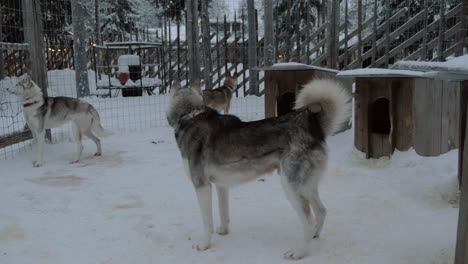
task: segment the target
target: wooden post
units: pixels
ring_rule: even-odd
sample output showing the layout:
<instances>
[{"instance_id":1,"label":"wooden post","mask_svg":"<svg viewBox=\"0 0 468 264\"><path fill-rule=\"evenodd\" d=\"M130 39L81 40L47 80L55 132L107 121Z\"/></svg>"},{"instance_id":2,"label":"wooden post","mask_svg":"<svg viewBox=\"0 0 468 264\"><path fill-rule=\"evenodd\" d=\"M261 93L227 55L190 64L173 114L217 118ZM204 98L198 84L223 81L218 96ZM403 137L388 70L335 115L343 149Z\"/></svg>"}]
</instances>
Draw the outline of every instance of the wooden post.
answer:
<instances>
[{"instance_id":1,"label":"wooden post","mask_svg":"<svg viewBox=\"0 0 468 264\"><path fill-rule=\"evenodd\" d=\"M378 55L377 48L377 21L378 13L377 4L377 0L374 0L374 12L373 31L372 47L373 51L372 52L372 56L371 63L374 68L376 66L375 63L377 59L377 53Z\"/></svg>"},{"instance_id":2,"label":"wooden post","mask_svg":"<svg viewBox=\"0 0 468 264\"><path fill-rule=\"evenodd\" d=\"M274 40L275 46L275 50L277 54L275 56L275 64L278 60L278 55L281 55L279 49L279 16L278 5L279 5L278 1L276 1L276 5L275 22L275 42Z\"/></svg>"},{"instance_id":3,"label":"wooden post","mask_svg":"<svg viewBox=\"0 0 468 264\"><path fill-rule=\"evenodd\" d=\"M456 56L460 56L463 55L463 50L465 46L465 40L468 36L466 32L467 32L467 21L468 9L468 5L467 1L462 1L462 9L460 18L461 29L458 34L457 37L458 46L455 53Z\"/></svg>"},{"instance_id":4,"label":"wooden post","mask_svg":"<svg viewBox=\"0 0 468 264\"><path fill-rule=\"evenodd\" d=\"M191 85L197 81L200 81L200 67L199 63L198 36L198 17L197 0L187 0L186 4L187 6L187 35L188 51L187 53L189 69L190 81Z\"/></svg>"},{"instance_id":5,"label":"wooden post","mask_svg":"<svg viewBox=\"0 0 468 264\"><path fill-rule=\"evenodd\" d=\"M390 38L391 21L390 20L390 1L385 1L385 20L387 24L386 23L385 32L385 68L388 68L389 62Z\"/></svg>"},{"instance_id":6,"label":"wooden post","mask_svg":"<svg viewBox=\"0 0 468 264\"><path fill-rule=\"evenodd\" d=\"M292 25L291 18L291 1L293 0L287 0L287 4L286 23L285 30L287 33L287 35L285 37L285 43L284 56L285 62L289 62L290 60L291 43L292 33L292 28L291 23Z\"/></svg>"},{"instance_id":7,"label":"wooden post","mask_svg":"<svg viewBox=\"0 0 468 264\"><path fill-rule=\"evenodd\" d=\"M465 128L465 134L464 141L459 143L463 146L463 160L459 161L463 164L459 164L463 167L463 174L461 178L465 180L461 187L461 193L459 209L459 213L456 246L455 259L454 264L468 264L468 185L466 179L468 179L468 132L467 121L466 118L463 125ZM466 107L462 110L466 113L467 109Z\"/></svg>"},{"instance_id":8,"label":"wooden post","mask_svg":"<svg viewBox=\"0 0 468 264\"><path fill-rule=\"evenodd\" d=\"M229 59L228 52L228 46L227 37L228 33L227 24L227 18L225 14L224 17L224 22L223 26L224 32L224 58L225 74L227 77L228 71L228 57Z\"/></svg>"},{"instance_id":9,"label":"wooden post","mask_svg":"<svg viewBox=\"0 0 468 264\"><path fill-rule=\"evenodd\" d=\"M338 67L337 63L338 57L338 51L339 47L338 46L339 24L339 4L340 4L339 0L329 0L328 5L329 17L328 40L328 66L333 69L337 69Z\"/></svg>"},{"instance_id":10,"label":"wooden post","mask_svg":"<svg viewBox=\"0 0 468 264\"><path fill-rule=\"evenodd\" d=\"M22 0L23 14L24 36L25 42L30 44L29 49L28 64L29 73L34 82L42 89L43 96L48 97L47 88L48 87L47 80L47 66L43 49L44 45L43 40L43 27L41 9L39 0ZM46 130L46 137L50 142L51 138L51 134L50 130Z\"/></svg>"},{"instance_id":11,"label":"wooden post","mask_svg":"<svg viewBox=\"0 0 468 264\"><path fill-rule=\"evenodd\" d=\"M254 95L258 95L258 80L257 71L253 68L256 67L257 57L257 45L255 27L256 29L255 16L254 0L247 0L248 14L248 55L249 77L249 94Z\"/></svg>"},{"instance_id":12,"label":"wooden post","mask_svg":"<svg viewBox=\"0 0 468 264\"><path fill-rule=\"evenodd\" d=\"M359 68L363 67L362 62L362 30L363 32L362 23L362 0L358 0L358 10L357 14L358 18L358 51L357 49L358 54L358 58ZM390 1L385 1L388 2Z\"/></svg>"},{"instance_id":13,"label":"wooden post","mask_svg":"<svg viewBox=\"0 0 468 264\"><path fill-rule=\"evenodd\" d=\"M25 42L30 44L29 55L29 73L34 81L42 90L44 96L47 96L47 71L46 62L43 50L44 45L43 42L43 28L41 11L40 6L40 1L36 0L22 0L23 13L24 35Z\"/></svg>"},{"instance_id":14,"label":"wooden post","mask_svg":"<svg viewBox=\"0 0 468 264\"><path fill-rule=\"evenodd\" d=\"M220 56L219 45L220 47L219 38L219 19L217 16L216 21L216 59L217 63L216 65L217 73L218 87L221 87L220 82L220 62Z\"/></svg>"},{"instance_id":15,"label":"wooden post","mask_svg":"<svg viewBox=\"0 0 468 264\"><path fill-rule=\"evenodd\" d=\"M309 25L311 24L310 19L310 9L311 9L310 5L310 1L306 1L306 7L305 7L307 11L306 22L306 63L307 65L311 64L311 62L310 55L311 57L310 48L311 41L310 36L310 29L313 28Z\"/></svg>"},{"instance_id":16,"label":"wooden post","mask_svg":"<svg viewBox=\"0 0 468 264\"><path fill-rule=\"evenodd\" d=\"M0 46L0 79L1 81L4 77L4 69L3 54L3 50ZM2 22L0 19L0 42L3 42L2 26ZM2 18L2 9L0 9L0 18Z\"/></svg>"},{"instance_id":17,"label":"wooden post","mask_svg":"<svg viewBox=\"0 0 468 264\"><path fill-rule=\"evenodd\" d=\"M244 9L242 9L242 51L242 57L243 71L242 76L243 74L243 82L242 80L243 86L243 90L244 98L247 94L246 93L246 70L244 69L248 68L246 66L247 62L246 57L246 51L245 30L245 22Z\"/></svg>"},{"instance_id":18,"label":"wooden post","mask_svg":"<svg viewBox=\"0 0 468 264\"><path fill-rule=\"evenodd\" d=\"M273 24L273 4L272 0L264 0L264 56L264 66L270 66L274 64L274 42L273 35L274 37Z\"/></svg>"},{"instance_id":19,"label":"wooden post","mask_svg":"<svg viewBox=\"0 0 468 264\"><path fill-rule=\"evenodd\" d=\"M181 52L180 41L180 21L178 18L177 23L177 79L179 83L181 80L181 70L180 66L181 60L180 56ZM172 85L172 84L173 83L169 84Z\"/></svg>"},{"instance_id":20,"label":"wooden post","mask_svg":"<svg viewBox=\"0 0 468 264\"><path fill-rule=\"evenodd\" d=\"M204 73L205 85L205 89L212 89L212 81L211 72L212 68L211 55L211 49L210 30L209 23L208 4L208 0L202 0L201 3L202 30L203 41L204 61Z\"/></svg>"},{"instance_id":21,"label":"wooden post","mask_svg":"<svg viewBox=\"0 0 468 264\"><path fill-rule=\"evenodd\" d=\"M86 31L85 22L86 12L85 8L82 3L78 0L71 0L72 19L74 35L73 36L74 60L75 72L76 84L77 96L78 98L90 95L89 84L87 66L86 43Z\"/></svg>"},{"instance_id":22,"label":"wooden post","mask_svg":"<svg viewBox=\"0 0 468 264\"><path fill-rule=\"evenodd\" d=\"M440 11L439 28L438 47L438 51L437 55L438 61L443 61L445 60L443 52L444 52L445 43L445 0L441 0L439 1L440 5Z\"/></svg>"},{"instance_id":23,"label":"wooden post","mask_svg":"<svg viewBox=\"0 0 468 264\"><path fill-rule=\"evenodd\" d=\"M345 14L344 31L344 37L345 41L344 45L345 45L344 55L345 55L343 63L344 67L342 68L346 69L348 68L349 60L348 42L348 4L348 0L345 0L345 11L344 9Z\"/></svg>"},{"instance_id":24,"label":"wooden post","mask_svg":"<svg viewBox=\"0 0 468 264\"><path fill-rule=\"evenodd\" d=\"M423 34L422 53L422 59L423 61L427 59L429 59L427 53L427 34L428 16L428 3L426 3L430 0L424 0L424 14L423 18L424 22L423 27Z\"/></svg>"}]
</instances>

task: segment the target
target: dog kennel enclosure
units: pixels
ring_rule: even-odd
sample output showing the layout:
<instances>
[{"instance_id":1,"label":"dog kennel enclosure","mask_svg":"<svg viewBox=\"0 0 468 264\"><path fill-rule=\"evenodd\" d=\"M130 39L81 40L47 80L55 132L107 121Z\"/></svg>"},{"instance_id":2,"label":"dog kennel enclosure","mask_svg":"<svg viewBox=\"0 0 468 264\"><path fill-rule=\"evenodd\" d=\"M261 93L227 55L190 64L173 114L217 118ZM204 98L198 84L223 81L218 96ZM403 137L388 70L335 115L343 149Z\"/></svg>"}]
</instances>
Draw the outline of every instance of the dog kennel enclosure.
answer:
<instances>
[{"instance_id":1,"label":"dog kennel enclosure","mask_svg":"<svg viewBox=\"0 0 468 264\"><path fill-rule=\"evenodd\" d=\"M421 156L436 156L447 152L458 147L459 143L458 130L459 125L460 83L441 80L435 80L423 77L424 72L383 69L363 69L340 72L339 77L351 77L355 79L354 127L355 135L354 142L357 149L365 153L367 158L378 158L384 156L391 156L395 149L405 151L412 147Z\"/></svg>"}]
</instances>

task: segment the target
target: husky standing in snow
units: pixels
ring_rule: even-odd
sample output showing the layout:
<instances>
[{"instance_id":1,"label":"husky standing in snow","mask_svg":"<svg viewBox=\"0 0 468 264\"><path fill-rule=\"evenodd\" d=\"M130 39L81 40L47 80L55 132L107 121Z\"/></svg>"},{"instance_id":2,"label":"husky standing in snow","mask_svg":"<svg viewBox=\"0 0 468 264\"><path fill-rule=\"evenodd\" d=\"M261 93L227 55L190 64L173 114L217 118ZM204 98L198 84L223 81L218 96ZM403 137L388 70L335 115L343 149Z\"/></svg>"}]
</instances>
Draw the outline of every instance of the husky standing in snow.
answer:
<instances>
[{"instance_id":1,"label":"husky standing in snow","mask_svg":"<svg viewBox=\"0 0 468 264\"><path fill-rule=\"evenodd\" d=\"M224 82L222 86L216 89L210 90L203 90L203 99L206 105L220 112L223 110L225 115L229 113L230 105L232 98L233 93L237 87L237 76L231 76L228 72L228 75Z\"/></svg>"},{"instance_id":2,"label":"husky standing in snow","mask_svg":"<svg viewBox=\"0 0 468 264\"><path fill-rule=\"evenodd\" d=\"M40 167L43 163L43 152L45 140L45 129L58 127L72 120L73 126L73 132L77 145L77 154L75 159L72 163L79 162L83 147L81 140L83 134L93 140L97 147L97 151L94 156L100 156L102 153L100 139L93 134L94 131L97 135L104 136L112 134L103 128L100 123L99 114L92 105L78 99L66 97L44 97L39 86L33 82L30 76L26 74L20 78L17 85L13 89L7 88L7 91L21 98L23 114L37 144L37 160L33 162L33 167Z\"/></svg>"},{"instance_id":3,"label":"husky standing in snow","mask_svg":"<svg viewBox=\"0 0 468 264\"><path fill-rule=\"evenodd\" d=\"M309 242L314 238L319 238L325 219L326 209L319 198L318 185L327 164L327 148L325 140L327 136L332 135L350 115L350 96L338 82L330 80L314 80L305 85L296 99L295 107L296 111L277 117L251 122L244 122L232 115L222 115L212 109L205 106L199 84L183 90L178 84L173 90L167 114L168 122L173 127L176 139L187 173L195 188L202 216L205 232L204 238L193 247L201 251L210 248L212 234L214 230L212 216L212 183L216 186L218 197L221 224L217 230L217 234L224 235L229 233L228 188L254 179L278 169L283 189L288 199L299 216L303 227L304 240L300 247L287 251L283 256L288 259L301 259L306 255Z\"/></svg>"}]
</instances>

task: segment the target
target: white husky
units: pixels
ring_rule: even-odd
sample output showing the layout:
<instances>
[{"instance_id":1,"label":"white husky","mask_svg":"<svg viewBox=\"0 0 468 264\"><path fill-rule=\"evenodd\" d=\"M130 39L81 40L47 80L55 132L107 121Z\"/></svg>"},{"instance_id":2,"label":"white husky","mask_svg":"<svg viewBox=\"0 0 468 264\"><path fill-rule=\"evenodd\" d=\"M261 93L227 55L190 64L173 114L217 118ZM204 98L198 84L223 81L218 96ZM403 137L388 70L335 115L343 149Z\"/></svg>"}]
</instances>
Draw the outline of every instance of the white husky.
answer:
<instances>
[{"instance_id":1,"label":"white husky","mask_svg":"<svg viewBox=\"0 0 468 264\"><path fill-rule=\"evenodd\" d=\"M101 136L109 135L112 133L102 128L98 112L89 104L78 99L66 97L44 97L40 88L32 80L30 76L26 74L20 78L19 83L13 88L7 88L7 91L20 97L22 101L23 114L37 144L37 160L33 162L33 167L40 167L43 163L43 152L45 140L45 129L58 127L70 121L73 123L73 132L77 145L77 154L72 163L79 162L83 147L81 140L83 134L92 139L97 147L97 151L94 156L100 156L102 152L101 147L100 139L93 134L93 132Z\"/></svg>"}]
</instances>

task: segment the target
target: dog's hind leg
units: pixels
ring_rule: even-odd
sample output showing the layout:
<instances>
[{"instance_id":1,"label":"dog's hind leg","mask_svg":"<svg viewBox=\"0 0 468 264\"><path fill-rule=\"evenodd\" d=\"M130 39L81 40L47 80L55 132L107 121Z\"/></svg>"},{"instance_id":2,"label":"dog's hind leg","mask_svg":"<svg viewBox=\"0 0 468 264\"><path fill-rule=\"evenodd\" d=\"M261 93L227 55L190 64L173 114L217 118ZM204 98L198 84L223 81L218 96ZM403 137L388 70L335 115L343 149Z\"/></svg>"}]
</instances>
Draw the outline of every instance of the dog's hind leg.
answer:
<instances>
[{"instance_id":1,"label":"dog's hind leg","mask_svg":"<svg viewBox=\"0 0 468 264\"><path fill-rule=\"evenodd\" d=\"M194 248L200 251L207 250L211 245L211 240L212 234L214 230L213 226L212 211L212 194L211 185L209 182L208 184L201 186L195 188L201 212L204 228L205 236L203 240L196 244L194 244Z\"/></svg>"},{"instance_id":2,"label":"dog's hind leg","mask_svg":"<svg viewBox=\"0 0 468 264\"><path fill-rule=\"evenodd\" d=\"M221 235L225 235L229 233L229 227L228 229L229 221L229 200L228 196L229 192L227 187L224 187L216 185L219 206L220 220L221 224L220 225L217 229L217 234Z\"/></svg>"},{"instance_id":3,"label":"dog's hind leg","mask_svg":"<svg viewBox=\"0 0 468 264\"><path fill-rule=\"evenodd\" d=\"M187 175L191 180L195 188L204 227L204 232L205 234L204 239L199 242L194 244L192 248L202 251L207 250L211 245L211 239L214 229L213 225L212 206L212 191L211 184L204 176L203 170L200 166L195 164L199 162L191 162L187 159L184 159L184 167Z\"/></svg>"},{"instance_id":4,"label":"dog's hind leg","mask_svg":"<svg viewBox=\"0 0 468 264\"><path fill-rule=\"evenodd\" d=\"M84 135L85 135L91 139L96 145L97 147L97 152L93 155L97 156L101 156L102 154L101 144L100 139L93 134L89 128L88 130L84 131Z\"/></svg>"},{"instance_id":5,"label":"dog's hind leg","mask_svg":"<svg viewBox=\"0 0 468 264\"><path fill-rule=\"evenodd\" d=\"M280 174L282 186L288 199L298 215L303 226L304 241L298 248L287 251L283 256L287 259L295 259L293 260L301 259L306 256L308 249L309 242L313 239L314 232L311 213L310 209L309 202L299 191L299 186L291 182L289 173L294 172L299 173L300 170L296 170L288 168L280 168L281 176Z\"/></svg>"},{"instance_id":6,"label":"dog's hind leg","mask_svg":"<svg viewBox=\"0 0 468 264\"><path fill-rule=\"evenodd\" d=\"M326 215L326 209L321 200L320 199L318 189L318 184L313 184L312 189L311 197L309 200L316 218L316 222L314 234L313 238L319 238L321 233Z\"/></svg>"},{"instance_id":7,"label":"dog's hind leg","mask_svg":"<svg viewBox=\"0 0 468 264\"><path fill-rule=\"evenodd\" d=\"M73 133L74 138L77 146L77 152L75 160L74 160L69 163L75 163L79 162L83 149L82 138L82 134L79 127L77 125L73 123L72 127Z\"/></svg>"}]
</instances>

